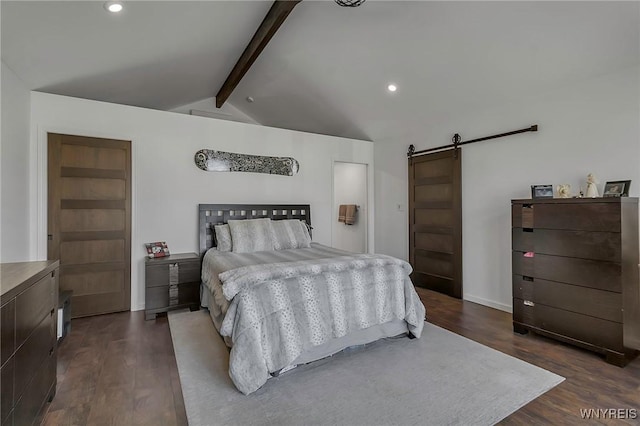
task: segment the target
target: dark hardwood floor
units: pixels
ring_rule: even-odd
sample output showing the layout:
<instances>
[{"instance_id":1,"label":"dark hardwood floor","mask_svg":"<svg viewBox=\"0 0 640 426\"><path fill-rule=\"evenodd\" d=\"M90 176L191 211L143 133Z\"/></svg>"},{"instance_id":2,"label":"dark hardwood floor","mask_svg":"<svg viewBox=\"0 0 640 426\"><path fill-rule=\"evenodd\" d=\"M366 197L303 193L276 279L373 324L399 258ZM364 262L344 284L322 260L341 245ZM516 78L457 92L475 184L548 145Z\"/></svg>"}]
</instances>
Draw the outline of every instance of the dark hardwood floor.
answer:
<instances>
[{"instance_id":1,"label":"dark hardwood floor","mask_svg":"<svg viewBox=\"0 0 640 426\"><path fill-rule=\"evenodd\" d=\"M58 391L42 422L47 425L187 425L186 414L168 324L165 317L152 321L144 321L144 312L128 312L72 320L72 332L60 345L58 355ZM455 332L468 338L566 377L564 382L502 421L503 425L562 424L640 424L640 419L583 421L580 414L580 409L635 409L640 416L640 357L623 369L607 364L599 355L532 334L523 336L513 333L510 314L473 303L451 298L428 290L417 289L427 308L429 322Z\"/></svg>"}]
</instances>

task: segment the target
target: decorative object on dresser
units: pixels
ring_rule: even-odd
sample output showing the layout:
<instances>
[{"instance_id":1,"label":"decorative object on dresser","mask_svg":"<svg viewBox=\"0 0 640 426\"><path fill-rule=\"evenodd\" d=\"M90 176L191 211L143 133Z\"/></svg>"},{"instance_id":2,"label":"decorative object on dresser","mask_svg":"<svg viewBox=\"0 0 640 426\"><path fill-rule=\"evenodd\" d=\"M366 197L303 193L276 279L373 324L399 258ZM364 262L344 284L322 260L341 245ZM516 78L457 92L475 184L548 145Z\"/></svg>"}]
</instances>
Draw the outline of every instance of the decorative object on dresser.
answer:
<instances>
[{"instance_id":1,"label":"decorative object on dresser","mask_svg":"<svg viewBox=\"0 0 640 426\"><path fill-rule=\"evenodd\" d=\"M4 263L0 265L1 350L0 407L2 425L30 425L35 423L46 401L52 401L56 391L57 339L58 274L59 260L13 263Z\"/></svg>"},{"instance_id":2,"label":"decorative object on dresser","mask_svg":"<svg viewBox=\"0 0 640 426\"><path fill-rule=\"evenodd\" d=\"M606 182L603 192L603 197L627 197L629 192L629 187L631 182L629 179L624 181L614 181Z\"/></svg>"},{"instance_id":3,"label":"decorative object on dresser","mask_svg":"<svg viewBox=\"0 0 640 426\"><path fill-rule=\"evenodd\" d=\"M599 193L596 185L597 185L598 181L592 173L589 173L587 177L587 186L586 197L590 198L594 198L599 197Z\"/></svg>"},{"instance_id":4,"label":"decorative object on dresser","mask_svg":"<svg viewBox=\"0 0 640 426\"><path fill-rule=\"evenodd\" d=\"M203 149L196 152L194 160L197 167L202 170L206 171L229 172L247 172L271 174L290 176L297 174L299 167L298 161L290 157L275 157L234 153L207 149Z\"/></svg>"},{"instance_id":5,"label":"decorative object on dresser","mask_svg":"<svg viewBox=\"0 0 640 426\"><path fill-rule=\"evenodd\" d=\"M514 331L521 333L531 331L604 354L608 362L622 367L637 355L640 348L640 284L638 270L639 249L638 234L638 198L620 198L529 200L512 200L513 323Z\"/></svg>"},{"instance_id":6,"label":"decorative object on dresser","mask_svg":"<svg viewBox=\"0 0 640 426\"><path fill-rule=\"evenodd\" d=\"M160 242L145 243L147 254L149 258L156 258L169 256L170 254L168 247L165 241Z\"/></svg>"},{"instance_id":7,"label":"decorative object on dresser","mask_svg":"<svg viewBox=\"0 0 640 426\"><path fill-rule=\"evenodd\" d=\"M189 308L193 311L199 309L200 297L199 287L200 283L200 257L195 253L182 253L159 258L147 258L145 266L145 320L155 319L157 314L176 309Z\"/></svg>"},{"instance_id":8,"label":"decorative object on dresser","mask_svg":"<svg viewBox=\"0 0 640 426\"><path fill-rule=\"evenodd\" d=\"M531 195L533 199L544 198L553 198L553 186L549 184L547 185L531 185Z\"/></svg>"},{"instance_id":9,"label":"decorative object on dresser","mask_svg":"<svg viewBox=\"0 0 640 426\"><path fill-rule=\"evenodd\" d=\"M558 199L559 198L571 198L571 188L570 184L562 184L557 186Z\"/></svg>"}]
</instances>

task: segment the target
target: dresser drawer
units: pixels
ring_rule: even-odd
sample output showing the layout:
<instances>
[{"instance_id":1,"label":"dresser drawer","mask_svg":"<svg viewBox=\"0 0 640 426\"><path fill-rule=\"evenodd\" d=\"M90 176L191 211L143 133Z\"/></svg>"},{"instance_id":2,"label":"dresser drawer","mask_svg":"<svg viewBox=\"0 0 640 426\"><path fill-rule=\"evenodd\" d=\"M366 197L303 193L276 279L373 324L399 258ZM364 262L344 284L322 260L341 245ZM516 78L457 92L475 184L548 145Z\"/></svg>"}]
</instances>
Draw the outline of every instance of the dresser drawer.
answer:
<instances>
[{"instance_id":1,"label":"dresser drawer","mask_svg":"<svg viewBox=\"0 0 640 426\"><path fill-rule=\"evenodd\" d=\"M48 314L40 323L29 337L16 353L15 358L15 386L14 391L17 396L24 392L29 394L29 389L25 389L27 385L44 360L52 354L55 349L56 335L53 320L54 316Z\"/></svg>"},{"instance_id":2,"label":"dresser drawer","mask_svg":"<svg viewBox=\"0 0 640 426\"><path fill-rule=\"evenodd\" d=\"M29 390L25 392L16 404L14 411L14 425L28 425L33 423L34 413L38 413L45 402L52 386L56 385L56 356L50 355L38 366L29 385Z\"/></svg>"},{"instance_id":3,"label":"dresser drawer","mask_svg":"<svg viewBox=\"0 0 640 426\"><path fill-rule=\"evenodd\" d=\"M0 365L3 365L8 358L12 355L15 349L15 299L12 299L0 308L0 323L1 327L0 338L0 350L1 354L0 359Z\"/></svg>"},{"instance_id":4,"label":"dresser drawer","mask_svg":"<svg viewBox=\"0 0 640 426\"><path fill-rule=\"evenodd\" d=\"M615 292L622 292L621 278L622 271L621 264L583 259L530 253L528 258L525 253L514 251L512 255L513 274L542 279Z\"/></svg>"},{"instance_id":5,"label":"dresser drawer","mask_svg":"<svg viewBox=\"0 0 640 426\"><path fill-rule=\"evenodd\" d=\"M9 414L13 406L14 400L14 391L13 387L14 383L14 358L12 357L2 366L0 374L0 422L3 422Z\"/></svg>"},{"instance_id":6,"label":"dresser drawer","mask_svg":"<svg viewBox=\"0 0 640 426\"><path fill-rule=\"evenodd\" d=\"M621 232L620 224L621 216L621 207L619 203L584 203L578 204L570 202L567 203L550 203L512 204L512 226L519 228L553 229L614 232Z\"/></svg>"},{"instance_id":7,"label":"dresser drawer","mask_svg":"<svg viewBox=\"0 0 640 426\"><path fill-rule=\"evenodd\" d=\"M19 347L32 332L37 325L40 324L43 318L51 314L52 307L57 306L57 297L54 277L50 274L41 279L22 293L16 297L16 347Z\"/></svg>"},{"instance_id":8,"label":"dresser drawer","mask_svg":"<svg viewBox=\"0 0 640 426\"><path fill-rule=\"evenodd\" d=\"M186 304L199 304L199 291L200 283L187 283L174 286L153 287L147 288L146 293L145 310L169 307Z\"/></svg>"},{"instance_id":9,"label":"dresser drawer","mask_svg":"<svg viewBox=\"0 0 640 426\"><path fill-rule=\"evenodd\" d=\"M622 295L618 293L554 282L540 279L526 278L519 275L513 275L513 297L518 299L527 300L540 304L611 321L622 323Z\"/></svg>"},{"instance_id":10,"label":"dresser drawer","mask_svg":"<svg viewBox=\"0 0 640 426\"><path fill-rule=\"evenodd\" d=\"M512 244L513 250L541 254L553 255L616 262L621 262L621 234L608 232L565 231L559 230L535 229L530 232L523 228L513 228L512 233Z\"/></svg>"},{"instance_id":11,"label":"dresser drawer","mask_svg":"<svg viewBox=\"0 0 640 426\"><path fill-rule=\"evenodd\" d=\"M513 298L513 317L514 321L598 347L620 352L624 352L623 341L623 325L618 323L547 306L537 303Z\"/></svg>"}]
</instances>

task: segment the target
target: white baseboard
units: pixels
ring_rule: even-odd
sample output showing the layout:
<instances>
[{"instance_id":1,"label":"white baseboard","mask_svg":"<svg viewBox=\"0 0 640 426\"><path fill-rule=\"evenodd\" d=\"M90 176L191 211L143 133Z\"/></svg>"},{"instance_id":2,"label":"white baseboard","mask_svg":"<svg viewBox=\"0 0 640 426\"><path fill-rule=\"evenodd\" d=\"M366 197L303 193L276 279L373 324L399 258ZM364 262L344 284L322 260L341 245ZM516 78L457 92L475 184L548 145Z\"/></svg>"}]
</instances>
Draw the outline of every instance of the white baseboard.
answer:
<instances>
[{"instance_id":1,"label":"white baseboard","mask_svg":"<svg viewBox=\"0 0 640 426\"><path fill-rule=\"evenodd\" d=\"M471 295L465 293L463 299L466 300L496 309L510 313L514 312L511 305L501 303Z\"/></svg>"}]
</instances>

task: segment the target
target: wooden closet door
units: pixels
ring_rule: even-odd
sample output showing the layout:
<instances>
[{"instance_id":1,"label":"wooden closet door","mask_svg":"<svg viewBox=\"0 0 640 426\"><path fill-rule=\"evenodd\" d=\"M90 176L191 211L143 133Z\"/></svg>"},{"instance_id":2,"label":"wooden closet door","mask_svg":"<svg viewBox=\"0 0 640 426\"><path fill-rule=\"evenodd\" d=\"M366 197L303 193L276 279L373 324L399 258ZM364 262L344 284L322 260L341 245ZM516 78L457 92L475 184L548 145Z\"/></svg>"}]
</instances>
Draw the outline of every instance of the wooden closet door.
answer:
<instances>
[{"instance_id":1,"label":"wooden closet door","mask_svg":"<svg viewBox=\"0 0 640 426\"><path fill-rule=\"evenodd\" d=\"M60 259L60 291L72 290L71 317L78 317L130 310L131 232L131 142L125 141L56 134L49 133L48 141L48 259Z\"/></svg>"},{"instance_id":2,"label":"wooden closet door","mask_svg":"<svg viewBox=\"0 0 640 426\"><path fill-rule=\"evenodd\" d=\"M458 298L462 298L462 220L461 197L461 150L451 150L409 158L409 218L410 246L409 250L410 262L413 268L412 278L415 285L434 290Z\"/></svg>"}]
</instances>

